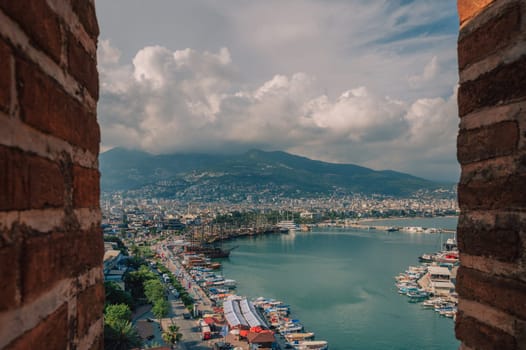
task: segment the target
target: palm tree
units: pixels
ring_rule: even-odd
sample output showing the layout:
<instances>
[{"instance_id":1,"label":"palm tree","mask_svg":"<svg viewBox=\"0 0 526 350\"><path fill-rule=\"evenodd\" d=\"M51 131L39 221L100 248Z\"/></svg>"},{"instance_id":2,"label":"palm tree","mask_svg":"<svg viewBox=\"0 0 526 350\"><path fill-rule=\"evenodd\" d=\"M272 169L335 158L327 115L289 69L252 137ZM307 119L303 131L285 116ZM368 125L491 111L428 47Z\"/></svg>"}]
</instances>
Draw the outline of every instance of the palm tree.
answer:
<instances>
[{"instance_id":1,"label":"palm tree","mask_svg":"<svg viewBox=\"0 0 526 350\"><path fill-rule=\"evenodd\" d=\"M104 327L104 343L105 350L127 350L132 348L139 347L142 345L141 339L136 329L130 321L124 320L118 320L110 324L106 324Z\"/></svg>"},{"instance_id":2,"label":"palm tree","mask_svg":"<svg viewBox=\"0 0 526 350\"><path fill-rule=\"evenodd\" d=\"M179 327L174 324L173 324L169 326L167 330L165 330L162 334L162 339L168 344L173 345L180 341L182 337L182 333L178 333Z\"/></svg>"}]
</instances>

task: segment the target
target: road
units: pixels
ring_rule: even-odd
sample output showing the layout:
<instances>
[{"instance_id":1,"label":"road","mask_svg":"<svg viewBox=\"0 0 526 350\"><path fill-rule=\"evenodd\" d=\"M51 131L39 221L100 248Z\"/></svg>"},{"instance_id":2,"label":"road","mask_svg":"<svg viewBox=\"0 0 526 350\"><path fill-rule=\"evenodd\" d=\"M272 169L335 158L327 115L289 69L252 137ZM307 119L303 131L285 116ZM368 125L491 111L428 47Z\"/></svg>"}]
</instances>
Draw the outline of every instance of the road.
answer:
<instances>
[{"instance_id":1,"label":"road","mask_svg":"<svg viewBox=\"0 0 526 350\"><path fill-rule=\"evenodd\" d=\"M199 326L196 319L184 319L183 314L189 312L181 301L170 294L169 299L171 306L171 311L168 318L161 320L168 323L172 322L179 326L179 332L183 334L183 338L179 343L179 348L185 350L207 350L212 349L214 342L220 339L202 341ZM180 282L186 287L190 281L192 288L187 290L194 300L197 310L203 312L212 312L211 301L201 288L193 280L185 271ZM167 248L160 247L165 255L166 259L164 262L165 266L175 275L179 272L184 270L178 261Z\"/></svg>"}]
</instances>

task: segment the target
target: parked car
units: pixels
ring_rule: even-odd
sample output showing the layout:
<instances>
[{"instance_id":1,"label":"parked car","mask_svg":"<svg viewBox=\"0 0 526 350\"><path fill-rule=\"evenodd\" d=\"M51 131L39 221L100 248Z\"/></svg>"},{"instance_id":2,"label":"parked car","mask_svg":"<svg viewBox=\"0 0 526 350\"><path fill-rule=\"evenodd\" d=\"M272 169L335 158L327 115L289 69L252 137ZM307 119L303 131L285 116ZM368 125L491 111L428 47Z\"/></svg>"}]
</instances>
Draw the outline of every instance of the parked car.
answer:
<instances>
[{"instance_id":1,"label":"parked car","mask_svg":"<svg viewBox=\"0 0 526 350\"><path fill-rule=\"evenodd\" d=\"M183 318L186 319L191 319L192 318L190 314L188 313L183 313Z\"/></svg>"}]
</instances>

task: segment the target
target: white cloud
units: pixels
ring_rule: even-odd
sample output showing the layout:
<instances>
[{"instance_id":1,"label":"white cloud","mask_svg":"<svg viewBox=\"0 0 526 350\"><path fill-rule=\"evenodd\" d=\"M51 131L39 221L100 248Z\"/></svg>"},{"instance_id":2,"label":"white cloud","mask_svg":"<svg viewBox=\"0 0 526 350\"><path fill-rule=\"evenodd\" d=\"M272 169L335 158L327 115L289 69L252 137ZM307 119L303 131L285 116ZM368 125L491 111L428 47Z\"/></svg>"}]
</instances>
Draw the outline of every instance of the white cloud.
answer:
<instances>
[{"instance_id":1,"label":"white cloud","mask_svg":"<svg viewBox=\"0 0 526 350\"><path fill-rule=\"evenodd\" d=\"M432 81L438 76L439 70L439 66L436 55L426 64L421 75L414 75L408 78L409 83L411 87L417 87L421 86L425 83Z\"/></svg>"},{"instance_id":2,"label":"white cloud","mask_svg":"<svg viewBox=\"0 0 526 350\"><path fill-rule=\"evenodd\" d=\"M102 41L99 64L102 91L99 106L99 113L104 147L119 146L141 149L155 153L176 152L239 152L255 147L270 150L279 149L330 161L357 163L382 169L389 168L436 178L457 176L454 154L457 121L455 95L449 98L421 98L408 102L382 96L365 86L353 87L332 98L320 92L317 79L308 73L281 74L251 87L238 82L238 71L228 49L222 48L215 53L190 49L173 51L161 46L147 46L136 54L131 64L121 63L115 49L106 41ZM431 169L428 164L441 164L441 168Z\"/></svg>"},{"instance_id":3,"label":"white cloud","mask_svg":"<svg viewBox=\"0 0 526 350\"><path fill-rule=\"evenodd\" d=\"M98 45L98 62L101 64L116 64L120 61L121 53L117 48L111 46L110 40L101 39Z\"/></svg>"}]
</instances>

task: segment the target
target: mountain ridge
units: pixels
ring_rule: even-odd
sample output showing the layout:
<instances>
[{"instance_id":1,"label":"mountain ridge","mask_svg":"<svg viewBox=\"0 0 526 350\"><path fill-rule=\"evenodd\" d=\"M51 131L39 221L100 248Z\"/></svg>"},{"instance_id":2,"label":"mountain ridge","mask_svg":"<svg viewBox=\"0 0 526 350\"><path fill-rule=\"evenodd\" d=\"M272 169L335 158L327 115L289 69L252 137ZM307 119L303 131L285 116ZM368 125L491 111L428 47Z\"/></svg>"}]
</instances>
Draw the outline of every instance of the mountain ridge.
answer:
<instances>
[{"instance_id":1,"label":"mountain ridge","mask_svg":"<svg viewBox=\"0 0 526 350\"><path fill-rule=\"evenodd\" d=\"M239 192L239 195L261 191L271 194L294 197L302 196L329 195L334 192L345 193L381 194L395 196L407 196L419 190L433 190L451 186L446 183L440 183L392 170L374 170L354 164L329 163L280 151L265 151L254 149L235 155L217 155L198 153L153 155L146 152L119 148L115 148L100 155L101 187L103 191L136 190L143 189L167 197L176 197L197 191L201 193L216 192L220 198L223 192Z\"/></svg>"}]
</instances>

